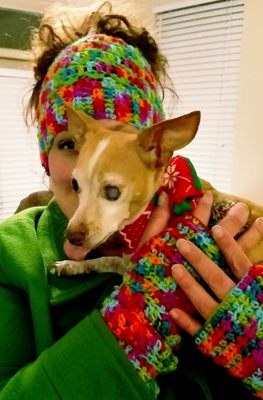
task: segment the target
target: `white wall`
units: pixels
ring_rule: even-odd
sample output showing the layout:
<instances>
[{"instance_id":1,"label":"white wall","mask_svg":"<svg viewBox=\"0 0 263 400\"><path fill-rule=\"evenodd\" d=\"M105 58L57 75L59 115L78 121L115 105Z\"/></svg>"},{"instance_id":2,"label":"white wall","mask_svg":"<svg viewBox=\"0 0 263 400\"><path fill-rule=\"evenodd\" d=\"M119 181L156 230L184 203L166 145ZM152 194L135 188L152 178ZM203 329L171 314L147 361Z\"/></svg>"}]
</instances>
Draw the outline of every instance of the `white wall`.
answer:
<instances>
[{"instance_id":1,"label":"white wall","mask_svg":"<svg viewBox=\"0 0 263 400\"><path fill-rule=\"evenodd\" d=\"M36 12L43 12L51 5L58 3L61 5L65 5L75 7L80 7L84 6L93 8L93 4L100 4L105 2L105 0L1 0L0 7L11 8L23 10L30 10ZM122 11L124 14L126 10L128 12L133 6L137 13L141 14L143 19L147 20L149 12L152 8L153 2L152 0L110 0L110 1L115 9L115 12Z\"/></svg>"},{"instance_id":2,"label":"white wall","mask_svg":"<svg viewBox=\"0 0 263 400\"><path fill-rule=\"evenodd\" d=\"M37 12L42 12L44 8L45 9L48 4L51 4L51 1L41 0L1 0L1 7L18 9L25 10L29 10Z\"/></svg>"},{"instance_id":3,"label":"white wall","mask_svg":"<svg viewBox=\"0 0 263 400\"><path fill-rule=\"evenodd\" d=\"M263 116L263 26L263 0L246 0L243 45L241 56L241 75L238 106L236 135L234 159L233 182L233 191L243 196L249 197L263 204L263 126L262 122Z\"/></svg>"}]
</instances>

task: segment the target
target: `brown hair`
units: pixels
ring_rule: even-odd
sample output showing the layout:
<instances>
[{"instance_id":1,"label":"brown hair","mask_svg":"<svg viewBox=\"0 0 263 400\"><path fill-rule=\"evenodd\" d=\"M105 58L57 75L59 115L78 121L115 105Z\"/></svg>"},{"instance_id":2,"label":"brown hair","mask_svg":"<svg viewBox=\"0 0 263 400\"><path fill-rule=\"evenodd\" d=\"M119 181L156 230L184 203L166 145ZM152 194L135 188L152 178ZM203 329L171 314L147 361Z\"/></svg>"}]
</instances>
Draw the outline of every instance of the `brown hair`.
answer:
<instances>
[{"instance_id":1,"label":"brown hair","mask_svg":"<svg viewBox=\"0 0 263 400\"><path fill-rule=\"evenodd\" d=\"M73 9L62 8L58 9L49 15L44 16L38 29L33 32L32 43L32 48L34 56L34 76L36 81L33 87L32 92L27 109L27 120L30 113L34 122L35 119L35 113L38 103L39 95L42 83L49 67L55 58L67 45L88 34L101 33L120 38L139 49L150 65L164 97L164 89L167 88L166 82L169 81L169 88L175 94L171 81L166 71L167 64L167 60L160 52L156 42L149 32L143 27L139 28L131 24L125 16L112 13L112 6L110 2L105 2L95 11L84 17L78 8L74 14ZM60 11L64 9L64 13Z\"/></svg>"}]
</instances>

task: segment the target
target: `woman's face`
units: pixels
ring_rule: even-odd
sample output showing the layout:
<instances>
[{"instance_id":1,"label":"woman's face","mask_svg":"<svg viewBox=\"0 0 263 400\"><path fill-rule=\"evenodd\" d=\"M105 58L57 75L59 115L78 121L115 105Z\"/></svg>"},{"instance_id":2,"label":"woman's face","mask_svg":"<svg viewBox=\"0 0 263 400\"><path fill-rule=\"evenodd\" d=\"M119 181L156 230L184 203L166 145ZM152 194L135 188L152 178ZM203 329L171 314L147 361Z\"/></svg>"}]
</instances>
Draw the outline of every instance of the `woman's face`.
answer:
<instances>
[{"instance_id":1,"label":"woman's face","mask_svg":"<svg viewBox=\"0 0 263 400\"><path fill-rule=\"evenodd\" d=\"M71 181L72 172L77 161L78 153L75 149L74 141L71 135L67 132L61 132L55 137L48 156L48 161L50 177L50 188L53 192L56 199L61 209L68 219L74 214L78 204L77 194L73 191Z\"/></svg>"},{"instance_id":2,"label":"woman's face","mask_svg":"<svg viewBox=\"0 0 263 400\"><path fill-rule=\"evenodd\" d=\"M54 139L48 156L48 160L50 179L50 188L53 192L56 199L61 209L68 219L71 218L78 206L78 198L72 187L72 172L76 164L78 156L78 151L76 151L73 136L67 132L60 132ZM100 121L102 125L111 130L122 130L125 132L136 132L135 128L127 125L118 121L104 119Z\"/></svg>"}]
</instances>

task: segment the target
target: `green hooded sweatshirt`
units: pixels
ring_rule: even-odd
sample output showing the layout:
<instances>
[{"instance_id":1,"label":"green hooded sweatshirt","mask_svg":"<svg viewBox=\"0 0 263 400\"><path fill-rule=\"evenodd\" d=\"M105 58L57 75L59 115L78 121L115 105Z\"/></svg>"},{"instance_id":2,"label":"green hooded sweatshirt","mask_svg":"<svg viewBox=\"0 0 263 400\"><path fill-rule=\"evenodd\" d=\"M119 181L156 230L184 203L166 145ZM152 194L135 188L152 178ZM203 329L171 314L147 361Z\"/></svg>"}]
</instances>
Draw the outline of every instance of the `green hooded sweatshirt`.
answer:
<instances>
[{"instance_id":1,"label":"green hooded sweatshirt","mask_svg":"<svg viewBox=\"0 0 263 400\"><path fill-rule=\"evenodd\" d=\"M118 400L135 399L152 400L151 393L121 349L101 317L99 311L102 300L122 278L115 274L92 274L72 277L54 276L47 272L47 266L55 261L66 259L63 251L64 233L67 221L54 200L45 208L39 207L26 210L12 217L0 224L0 400L56 400L60 399L67 400ZM205 400L214 399L223 400L232 399L242 400L251 398L238 381L227 376L225 371L200 354L194 346L191 338L186 337L184 349L178 352L179 360L179 369L174 373L158 378L161 391L158 399L184 399Z\"/></svg>"}]
</instances>

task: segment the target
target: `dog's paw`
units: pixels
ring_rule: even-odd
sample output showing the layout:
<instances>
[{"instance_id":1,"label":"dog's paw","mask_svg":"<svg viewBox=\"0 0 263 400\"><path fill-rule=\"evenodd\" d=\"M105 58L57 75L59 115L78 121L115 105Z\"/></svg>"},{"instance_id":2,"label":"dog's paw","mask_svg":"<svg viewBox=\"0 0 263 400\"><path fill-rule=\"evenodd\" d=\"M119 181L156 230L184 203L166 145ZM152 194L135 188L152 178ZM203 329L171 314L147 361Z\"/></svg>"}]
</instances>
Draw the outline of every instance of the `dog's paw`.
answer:
<instances>
[{"instance_id":1,"label":"dog's paw","mask_svg":"<svg viewBox=\"0 0 263 400\"><path fill-rule=\"evenodd\" d=\"M91 272L87 268L83 269L83 264L80 262L70 260L66 260L64 261L58 261L48 266L49 273L60 276L60 275L71 276Z\"/></svg>"}]
</instances>

